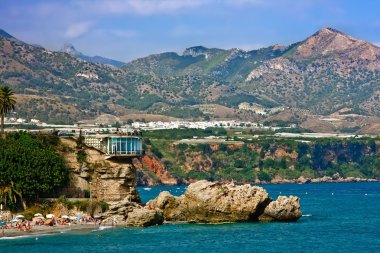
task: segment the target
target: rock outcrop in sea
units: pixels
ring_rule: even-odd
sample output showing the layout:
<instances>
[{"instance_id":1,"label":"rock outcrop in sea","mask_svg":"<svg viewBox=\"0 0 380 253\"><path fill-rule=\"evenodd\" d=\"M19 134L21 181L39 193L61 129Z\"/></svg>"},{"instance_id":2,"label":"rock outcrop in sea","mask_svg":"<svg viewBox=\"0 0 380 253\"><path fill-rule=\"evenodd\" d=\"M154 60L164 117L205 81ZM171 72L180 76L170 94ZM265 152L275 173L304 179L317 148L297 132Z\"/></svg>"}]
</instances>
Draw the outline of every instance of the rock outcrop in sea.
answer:
<instances>
[{"instance_id":1,"label":"rock outcrop in sea","mask_svg":"<svg viewBox=\"0 0 380 253\"><path fill-rule=\"evenodd\" d=\"M125 200L111 206L106 215L118 215L125 218L125 224L128 226L142 226L159 225L165 222L213 223L238 222L273 222L277 221L282 222L293 222L298 220L302 215L300 209L299 198L292 196L288 197L280 196L274 202L270 197L267 191L262 187L247 185L223 184L202 180L189 185L187 191L182 195L177 197L172 195L166 191L160 193L158 197L148 202L144 207L138 204Z\"/></svg>"},{"instance_id":2,"label":"rock outcrop in sea","mask_svg":"<svg viewBox=\"0 0 380 253\"><path fill-rule=\"evenodd\" d=\"M272 201L267 191L262 187L247 185L223 184L201 180L188 186L188 188L184 194L178 197L173 196L168 192L161 192L159 196L147 203L146 207L154 210L158 209L163 211L165 221L180 222L209 223L236 222L273 221L296 221L302 216L302 212L300 211L299 198L291 196L289 197L280 196L276 201Z\"/></svg>"}]
</instances>

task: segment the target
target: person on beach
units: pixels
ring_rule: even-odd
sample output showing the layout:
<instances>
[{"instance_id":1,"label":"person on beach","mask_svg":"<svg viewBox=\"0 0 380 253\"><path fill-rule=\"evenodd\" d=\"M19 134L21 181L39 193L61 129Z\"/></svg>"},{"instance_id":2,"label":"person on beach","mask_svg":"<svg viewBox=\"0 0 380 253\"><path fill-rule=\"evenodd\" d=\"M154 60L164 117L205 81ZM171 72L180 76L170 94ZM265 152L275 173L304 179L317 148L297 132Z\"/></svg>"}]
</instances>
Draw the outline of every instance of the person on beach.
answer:
<instances>
[{"instance_id":1,"label":"person on beach","mask_svg":"<svg viewBox=\"0 0 380 253\"><path fill-rule=\"evenodd\" d=\"M26 227L27 232L31 232L32 228L32 227L29 220L28 222L27 220Z\"/></svg>"}]
</instances>

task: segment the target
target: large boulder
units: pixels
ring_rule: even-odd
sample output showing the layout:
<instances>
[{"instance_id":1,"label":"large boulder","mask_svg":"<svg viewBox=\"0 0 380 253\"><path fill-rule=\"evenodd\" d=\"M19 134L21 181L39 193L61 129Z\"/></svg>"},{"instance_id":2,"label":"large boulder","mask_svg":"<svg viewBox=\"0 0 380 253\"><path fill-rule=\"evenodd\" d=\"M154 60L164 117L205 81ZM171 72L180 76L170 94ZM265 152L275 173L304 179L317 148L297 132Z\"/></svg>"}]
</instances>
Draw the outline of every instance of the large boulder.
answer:
<instances>
[{"instance_id":1,"label":"large boulder","mask_svg":"<svg viewBox=\"0 0 380 253\"><path fill-rule=\"evenodd\" d=\"M202 180L192 184L191 183L183 196L175 197L167 192L162 192L156 199L152 200L147 203L147 208L160 208L163 212L164 217L166 221L180 221L202 223L242 222L243 221L258 221L258 217L262 214L265 208L271 201L269 195L262 187L246 185L222 184Z\"/></svg>"},{"instance_id":2,"label":"large boulder","mask_svg":"<svg viewBox=\"0 0 380 253\"><path fill-rule=\"evenodd\" d=\"M300 210L299 198L292 196L288 197L284 196L279 196L276 201L272 201L265 209L263 214L259 217L259 221L265 221L263 222L272 221L281 221L283 222L296 221L302 216L302 212Z\"/></svg>"},{"instance_id":3,"label":"large boulder","mask_svg":"<svg viewBox=\"0 0 380 253\"><path fill-rule=\"evenodd\" d=\"M187 212L185 209L185 206L182 205L182 201L183 197L175 197L172 195L167 191L164 191L160 193L156 199L150 201L145 205L149 209L155 209L157 208L161 210L166 221L185 221Z\"/></svg>"},{"instance_id":4,"label":"large boulder","mask_svg":"<svg viewBox=\"0 0 380 253\"><path fill-rule=\"evenodd\" d=\"M141 208L142 206L138 203L131 201L129 197L126 197L126 198L120 201L118 201L108 202L109 206L109 210L102 215L105 216L109 216L120 215L125 217L136 208Z\"/></svg>"},{"instance_id":5,"label":"large boulder","mask_svg":"<svg viewBox=\"0 0 380 253\"><path fill-rule=\"evenodd\" d=\"M173 196L168 192L161 192L157 198L152 200L147 203L146 208L154 210L158 209L162 210L165 221L176 222L213 223L255 221L296 221L302 216L299 203L299 197L291 197L279 196L276 201L272 201L267 192L262 187L247 185L223 184L203 180L189 185L185 193L181 196L177 197Z\"/></svg>"},{"instance_id":6,"label":"large boulder","mask_svg":"<svg viewBox=\"0 0 380 253\"><path fill-rule=\"evenodd\" d=\"M262 187L247 185L223 184L203 180L189 185L184 195L176 197L165 191L160 193L155 199L151 200L143 207L127 198L118 202L110 203L110 209L106 214L110 216L118 215L126 218L126 226L142 226L161 225L164 221L173 222L213 223L234 222L261 221L296 221L302 216L299 203L299 197L291 197L279 196L276 201L272 201L267 192Z\"/></svg>"},{"instance_id":7,"label":"large boulder","mask_svg":"<svg viewBox=\"0 0 380 253\"><path fill-rule=\"evenodd\" d=\"M158 209L156 210L151 210L144 208L134 208L132 212L128 213L128 216L125 223L127 227L128 226L139 227L144 227L156 225L160 225L162 224L164 220L162 211Z\"/></svg>"}]
</instances>

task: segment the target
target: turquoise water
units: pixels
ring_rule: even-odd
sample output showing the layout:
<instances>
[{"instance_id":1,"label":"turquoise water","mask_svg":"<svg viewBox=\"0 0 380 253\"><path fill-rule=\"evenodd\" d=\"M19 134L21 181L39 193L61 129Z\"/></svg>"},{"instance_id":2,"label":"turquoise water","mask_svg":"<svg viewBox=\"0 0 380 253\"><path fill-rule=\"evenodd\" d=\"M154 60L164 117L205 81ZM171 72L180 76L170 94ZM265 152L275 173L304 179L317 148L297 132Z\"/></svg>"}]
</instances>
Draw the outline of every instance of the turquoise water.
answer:
<instances>
[{"instance_id":1,"label":"turquoise water","mask_svg":"<svg viewBox=\"0 0 380 253\"><path fill-rule=\"evenodd\" d=\"M120 228L89 232L82 234L64 234L41 236L36 237L0 240L0 252L26 252L30 253L39 252L63 252L67 253L86 252L186 252L318 252L380 252L380 183L349 183L345 184L268 185L264 186L273 197L280 195L296 195L301 197L301 206L304 216L296 223L247 223L214 225L174 224L145 228ZM154 187L149 191L138 188L144 201L154 197L162 190L168 190L177 195L184 191L184 187Z\"/></svg>"}]
</instances>

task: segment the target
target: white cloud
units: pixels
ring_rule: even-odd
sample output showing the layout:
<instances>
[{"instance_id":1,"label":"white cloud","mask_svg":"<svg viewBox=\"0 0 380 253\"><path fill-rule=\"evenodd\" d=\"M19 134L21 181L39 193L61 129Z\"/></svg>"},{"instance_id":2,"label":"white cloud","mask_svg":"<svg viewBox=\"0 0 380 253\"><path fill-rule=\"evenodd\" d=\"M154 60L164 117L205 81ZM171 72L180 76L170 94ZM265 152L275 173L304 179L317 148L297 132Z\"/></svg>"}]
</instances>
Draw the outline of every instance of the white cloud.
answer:
<instances>
[{"instance_id":1,"label":"white cloud","mask_svg":"<svg viewBox=\"0 0 380 253\"><path fill-rule=\"evenodd\" d=\"M90 9L98 13L107 14L126 14L130 13L140 15L147 15L163 13L170 13L181 10L185 10L191 8L195 8L206 4L211 0L106 0L108 1L100 0L94 1L81 1L76 3L87 9Z\"/></svg>"},{"instance_id":2,"label":"white cloud","mask_svg":"<svg viewBox=\"0 0 380 253\"><path fill-rule=\"evenodd\" d=\"M70 24L66 30L65 34L63 35L67 38L71 39L76 38L88 32L93 25L93 23L88 21L84 21L86 22L79 22Z\"/></svg>"}]
</instances>

